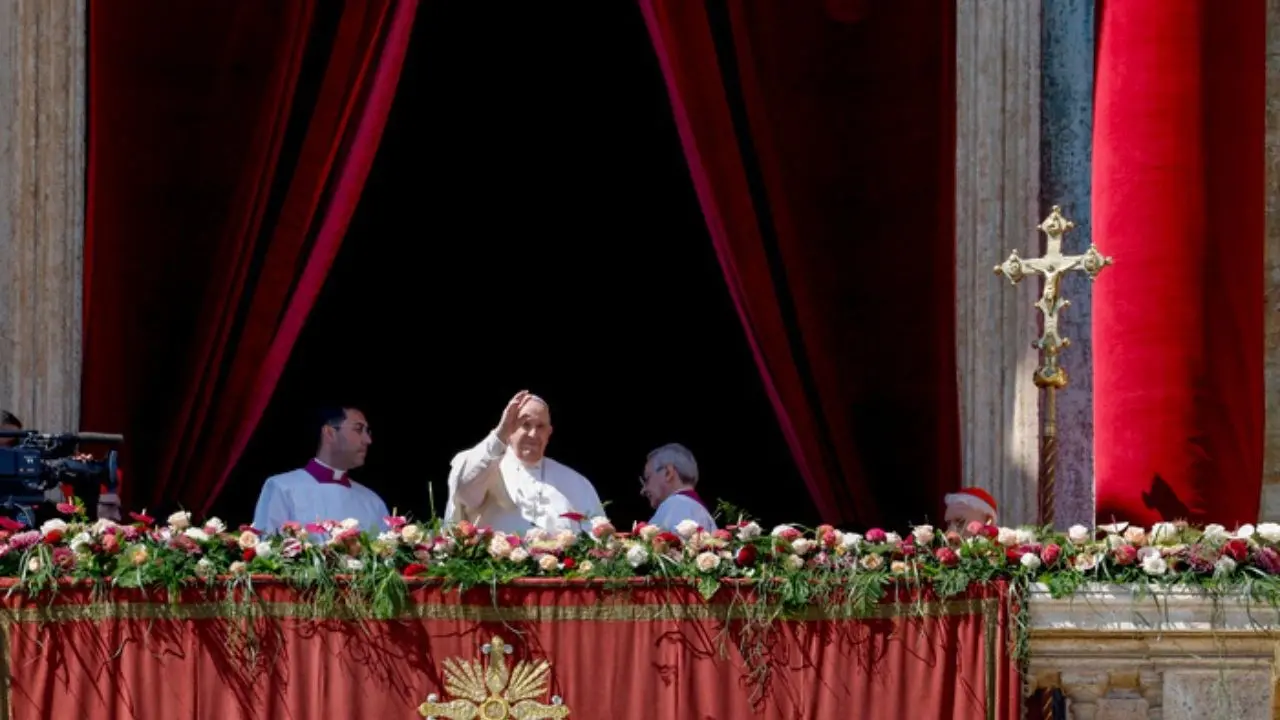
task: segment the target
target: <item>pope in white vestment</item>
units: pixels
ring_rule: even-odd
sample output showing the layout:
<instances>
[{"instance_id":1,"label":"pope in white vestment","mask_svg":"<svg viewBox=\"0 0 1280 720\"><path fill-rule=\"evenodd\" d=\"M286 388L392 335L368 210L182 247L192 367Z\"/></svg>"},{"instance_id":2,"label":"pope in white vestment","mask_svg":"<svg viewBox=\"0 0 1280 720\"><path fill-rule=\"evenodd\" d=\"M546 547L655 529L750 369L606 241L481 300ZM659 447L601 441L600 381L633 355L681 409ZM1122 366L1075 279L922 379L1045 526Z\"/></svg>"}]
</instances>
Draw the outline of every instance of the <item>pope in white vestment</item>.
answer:
<instances>
[{"instance_id":1,"label":"pope in white vestment","mask_svg":"<svg viewBox=\"0 0 1280 720\"><path fill-rule=\"evenodd\" d=\"M549 408L545 402L527 392L520 392L508 404L499 427L473 448L458 454L452 459L448 484L449 494L444 517L445 522L454 523L464 520L502 532L522 534L535 526L548 531L589 529L588 519L605 514L598 495L590 481L578 472L544 455L551 429ZM587 520L574 520L572 515L582 515Z\"/></svg>"}]
</instances>

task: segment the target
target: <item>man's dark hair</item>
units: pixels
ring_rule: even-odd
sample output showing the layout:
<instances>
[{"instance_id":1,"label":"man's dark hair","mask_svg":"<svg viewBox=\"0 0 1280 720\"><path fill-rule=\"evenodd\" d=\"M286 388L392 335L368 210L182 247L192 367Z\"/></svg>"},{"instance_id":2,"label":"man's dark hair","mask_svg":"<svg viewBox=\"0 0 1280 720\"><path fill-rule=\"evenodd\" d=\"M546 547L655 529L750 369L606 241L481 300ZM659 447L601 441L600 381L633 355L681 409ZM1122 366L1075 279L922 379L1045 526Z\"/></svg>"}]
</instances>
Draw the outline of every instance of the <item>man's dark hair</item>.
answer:
<instances>
[{"instance_id":1,"label":"man's dark hair","mask_svg":"<svg viewBox=\"0 0 1280 720\"><path fill-rule=\"evenodd\" d=\"M11 426L20 430L25 428L17 416L10 412L5 410L0 410L0 425Z\"/></svg>"}]
</instances>

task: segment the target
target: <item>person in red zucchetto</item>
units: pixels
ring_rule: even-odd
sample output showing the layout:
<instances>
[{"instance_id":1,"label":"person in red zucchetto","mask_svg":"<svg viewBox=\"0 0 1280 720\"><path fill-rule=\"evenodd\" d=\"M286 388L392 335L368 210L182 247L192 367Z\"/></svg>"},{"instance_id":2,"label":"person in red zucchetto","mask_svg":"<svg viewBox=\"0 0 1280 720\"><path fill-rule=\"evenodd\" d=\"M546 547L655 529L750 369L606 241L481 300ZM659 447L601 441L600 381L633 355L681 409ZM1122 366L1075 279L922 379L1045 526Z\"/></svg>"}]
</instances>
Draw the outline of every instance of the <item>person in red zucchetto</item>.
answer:
<instances>
[{"instance_id":1,"label":"person in red zucchetto","mask_svg":"<svg viewBox=\"0 0 1280 720\"><path fill-rule=\"evenodd\" d=\"M962 530L970 523L975 521L985 524L995 524L997 516L996 502L993 496L982 488L970 487L946 495L944 500L946 505L945 522L950 529Z\"/></svg>"}]
</instances>

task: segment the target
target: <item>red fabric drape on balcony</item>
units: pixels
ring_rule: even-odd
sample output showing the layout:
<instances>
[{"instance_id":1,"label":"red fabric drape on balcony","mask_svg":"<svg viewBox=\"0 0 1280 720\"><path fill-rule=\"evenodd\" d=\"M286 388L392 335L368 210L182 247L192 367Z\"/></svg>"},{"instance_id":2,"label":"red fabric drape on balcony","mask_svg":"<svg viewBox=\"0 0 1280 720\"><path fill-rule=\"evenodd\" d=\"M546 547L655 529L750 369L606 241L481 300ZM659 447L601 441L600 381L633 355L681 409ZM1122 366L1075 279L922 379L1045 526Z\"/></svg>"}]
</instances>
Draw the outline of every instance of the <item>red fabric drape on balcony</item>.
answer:
<instances>
[{"instance_id":1,"label":"red fabric drape on balcony","mask_svg":"<svg viewBox=\"0 0 1280 720\"><path fill-rule=\"evenodd\" d=\"M435 587L412 590L414 610L395 622L310 620L306 600L270 582L254 584L266 616L253 621L226 616L204 591L192 591L186 602L170 608L164 598L146 598L136 591L117 591L109 601L90 606L90 590L73 592L70 607L39 608L46 600L23 602L18 594L4 601L17 622L7 626L12 720L43 718L171 718L223 720L270 718L410 718L431 693L452 700L441 684L445 660L481 660L481 646L497 634L513 647L510 661L545 660L551 664L549 694L561 695L573 718L631 720L790 720L1018 718L1020 684L1010 654L1007 605L994 587L972 597L900 608L886 603L873 619L776 622L752 640L723 624L726 604L710 610L693 590L649 586L613 591L581 584L529 581L519 586L473 590L463 595Z\"/></svg>"}]
</instances>

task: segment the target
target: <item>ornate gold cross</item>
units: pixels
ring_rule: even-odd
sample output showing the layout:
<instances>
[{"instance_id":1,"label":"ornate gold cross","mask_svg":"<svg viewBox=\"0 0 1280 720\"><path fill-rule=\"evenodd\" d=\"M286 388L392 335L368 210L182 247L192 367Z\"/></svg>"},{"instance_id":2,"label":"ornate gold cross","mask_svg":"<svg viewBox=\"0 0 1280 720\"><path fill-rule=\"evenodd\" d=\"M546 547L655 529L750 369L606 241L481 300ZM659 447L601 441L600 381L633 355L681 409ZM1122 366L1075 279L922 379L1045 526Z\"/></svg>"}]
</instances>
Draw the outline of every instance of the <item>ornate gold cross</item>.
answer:
<instances>
[{"instance_id":1,"label":"ornate gold cross","mask_svg":"<svg viewBox=\"0 0 1280 720\"><path fill-rule=\"evenodd\" d=\"M1046 253L1040 258L1022 259L1015 249L1002 264L995 267L995 274L1006 276L1015 287L1025 276L1042 275L1045 283L1040 298L1035 305L1043 315L1043 332L1031 346L1041 352L1041 363L1034 375L1035 385L1046 391L1041 442L1040 477L1038 492L1039 520L1042 525L1052 525L1054 521L1054 494L1057 464L1056 431L1056 390L1067 387L1068 377L1058 361L1059 353L1070 345L1070 340L1059 333L1059 313L1070 306L1070 301L1061 297L1060 282L1066 273L1076 270L1086 272L1092 282L1107 265L1113 264L1113 259L1102 255L1092 242L1083 255L1062 255L1063 236L1076 226L1062 215L1060 206L1054 205L1050 214L1038 227L1047 236Z\"/></svg>"},{"instance_id":2,"label":"ornate gold cross","mask_svg":"<svg viewBox=\"0 0 1280 720\"><path fill-rule=\"evenodd\" d=\"M1042 366L1036 371L1035 382L1038 387L1061 388L1067 386L1068 378L1058 363L1058 354L1070 344L1070 340L1059 334L1059 312L1070 306L1070 301L1061 297L1060 284L1063 275L1073 270L1086 272L1092 282L1105 266L1113 264L1113 259L1102 255L1092 242L1084 254L1072 256L1062 254L1062 243L1064 235L1075 227L1074 223L1063 216L1060 207L1055 205L1050 214L1038 227L1047 237L1046 252L1042 258L1022 259L1015 249L1001 265L995 267L995 274L1006 276L1015 287L1027 275L1042 275L1044 279L1043 291L1036 305L1043 315L1043 331L1041 336L1032 346L1042 353Z\"/></svg>"},{"instance_id":3,"label":"ornate gold cross","mask_svg":"<svg viewBox=\"0 0 1280 720\"><path fill-rule=\"evenodd\" d=\"M570 711L558 696L553 696L549 705L537 700L548 693L551 665L545 660L536 662L522 661L510 669L507 658L514 649L499 636L495 636L480 648L489 661L483 664L477 660L446 659L443 664L444 690L454 698L445 702L433 692L419 708L419 713L428 720L559 720L569 716Z\"/></svg>"}]
</instances>

